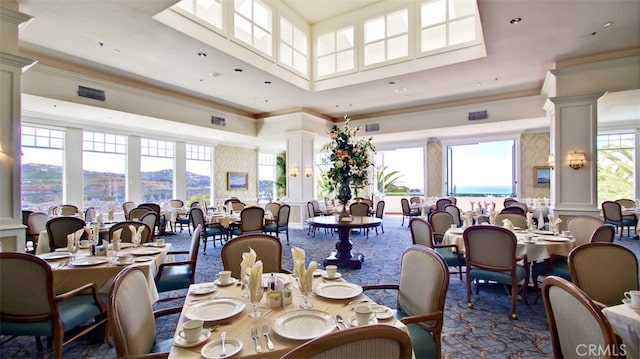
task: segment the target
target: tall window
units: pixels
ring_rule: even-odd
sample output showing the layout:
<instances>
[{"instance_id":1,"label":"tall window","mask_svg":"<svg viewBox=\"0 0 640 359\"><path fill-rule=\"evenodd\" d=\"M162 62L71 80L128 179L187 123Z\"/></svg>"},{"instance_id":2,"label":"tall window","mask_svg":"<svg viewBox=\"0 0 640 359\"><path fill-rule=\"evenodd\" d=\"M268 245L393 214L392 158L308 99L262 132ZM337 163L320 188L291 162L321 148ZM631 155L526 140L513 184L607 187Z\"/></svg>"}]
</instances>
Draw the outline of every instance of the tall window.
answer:
<instances>
[{"instance_id":1,"label":"tall window","mask_svg":"<svg viewBox=\"0 0 640 359\"><path fill-rule=\"evenodd\" d=\"M234 34L235 38L258 50L258 51L272 58L273 49L272 38L272 11L270 7L258 0L234 0Z\"/></svg>"},{"instance_id":2,"label":"tall window","mask_svg":"<svg viewBox=\"0 0 640 359\"><path fill-rule=\"evenodd\" d=\"M355 69L354 29L353 25L335 31L320 35L317 39L317 75L320 77L342 72L349 71Z\"/></svg>"},{"instance_id":3,"label":"tall window","mask_svg":"<svg viewBox=\"0 0 640 359\"><path fill-rule=\"evenodd\" d=\"M259 201L263 202L267 202L271 201L275 198L277 198L275 182L276 176L276 155L265 153L259 153L258 160L258 170L259 182L258 186L259 194Z\"/></svg>"},{"instance_id":4,"label":"tall window","mask_svg":"<svg viewBox=\"0 0 640 359\"><path fill-rule=\"evenodd\" d=\"M98 213L106 213L109 208L119 208L125 197L126 146L126 136L87 131L83 131L83 208L94 207Z\"/></svg>"},{"instance_id":5,"label":"tall window","mask_svg":"<svg viewBox=\"0 0 640 359\"><path fill-rule=\"evenodd\" d=\"M30 209L40 211L46 211L49 207L61 204L63 199L63 170L64 148L64 131L28 126L21 126L22 151L21 178L21 200L23 209Z\"/></svg>"},{"instance_id":6,"label":"tall window","mask_svg":"<svg viewBox=\"0 0 640 359\"><path fill-rule=\"evenodd\" d=\"M635 135L632 133L615 134L601 135L597 136L597 173L598 199L599 203L608 200L613 200L625 198L631 199L635 199L634 192L634 185L637 180L637 176L634 172Z\"/></svg>"},{"instance_id":7,"label":"tall window","mask_svg":"<svg viewBox=\"0 0 640 359\"><path fill-rule=\"evenodd\" d=\"M515 195L514 162L515 141L511 140L459 145L453 145L447 146L447 194L458 196L510 196Z\"/></svg>"},{"instance_id":8,"label":"tall window","mask_svg":"<svg viewBox=\"0 0 640 359\"><path fill-rule=\"evenodd\" d=\"M211 155L211 147L207 146L186 144L186 188L187 192L186 205L188 206L195 201L200 202L203 198L207 203L211 203L210 198L212 158Z\"/></svg>"},{"instance_id":9,"label":"tall window","mask_svg":"<svg viewBox=\"0 0 640 359\"><path fill-rule=\"evenodd\" d=\"M408 10L404 9L379 17L364 22L364 64L365 66L392 60L408 56L409 43L408 32L409 28L408 17Z\"/></svg>"},{"instance_id":10,"label":"tall window","mask_svg":"<svg viewBox=\"0 0 640 359\"><path fill-rule=\"evenodd\" d=\"M420 15L421 35L421 51L424 52L441 49L450 46L472 41L476 40L475 5L475 1L471 0L430 0L422 3Z\"/></svg>"},{"instance_id":11,"label":"tall window","mask_svg":"<svg viewBox=\"0 0 640 359\"><path fill-rule=\"evenodd\" d=\"M223 17L222 0L183 0L176 4L177 7L193 14L219 30L223 30Z\"/></svg>"},{"instance_id":12,"label":"tall window","mask_svg":"<svg viewBox=\"0 0 640 359\"><path fill-rule=\"evenodd\" d=\"M375 181L371 181L375 184L374 190L377 193L388 195L424 195L424 153L423 148L414 147L416 148L404 148L392 150L380 150L376 152L375 165Z\"/></svg>"},{"instance_id":13,"label":"tall window","mask_svg":"<svg viewBox=\"0 0 640 359\"><path fill-rule=\"evenodd\" d=\"M284 18L280 17L280 48L279 55L280 63L306 76L308 73L308 38L306 33L292 24Z\"/></svg>"},{"instance_id":14,"label":"tall window","mask_svg":"<svg viewBox=\"0 0 640 359\"><path fill-rule=\"evenodd\" d=\"M169 200L173 198L173 161L175 154L173 142L142 138L141 141L141 167L142 195L144 202L157 202Z\"/></svg>"}]
</instances>

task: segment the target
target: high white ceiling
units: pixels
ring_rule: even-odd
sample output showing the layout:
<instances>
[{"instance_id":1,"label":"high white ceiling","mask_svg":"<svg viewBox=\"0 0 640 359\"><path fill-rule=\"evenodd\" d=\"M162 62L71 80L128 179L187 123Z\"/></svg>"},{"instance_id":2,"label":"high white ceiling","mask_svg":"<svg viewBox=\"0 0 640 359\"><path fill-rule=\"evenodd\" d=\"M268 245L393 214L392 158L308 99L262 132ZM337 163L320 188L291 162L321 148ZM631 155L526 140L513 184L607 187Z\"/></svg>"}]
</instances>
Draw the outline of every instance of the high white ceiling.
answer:
<instances>
[{"instance_id":1,"label":"high white ceiling","mask_svg":"<svg viewBox=\"0 0 640 359\"><path fill-rule=\"evenodd\" d=\"M213 102L237 108L256 116L302 108L337 119L346 114L362 118L375 112L504 94L520 91L540 90L546 74L556 61L638 47L640 43L640 0L558 0L550 1L528 0L479 0L478 4L486 43L487 57L435 69L319 92L309 92L205 45L152 19L157 13L174 4L175 0L133 1L111 0L84 0L68 1L19 0L20 11L35 17L20 33L20 47L32 54L41 54L74 62L104 71L197 96ZM309 22L315 23L379 1L372 0L282 0L285 4ZM514 26L508 21L516 17L523 19ZM406 88L406 92L400 94L394 91L397 87ZM204 60L196 55L205 51L208 56ZM212 72L220 73L219 77L209 77ZM243 68L243 73L234 72L235 68ZM631 111L638 111L638 106L631 106ZM396 85L391 87L388 81L395 81Z\"/></svg>"}]
</instances>

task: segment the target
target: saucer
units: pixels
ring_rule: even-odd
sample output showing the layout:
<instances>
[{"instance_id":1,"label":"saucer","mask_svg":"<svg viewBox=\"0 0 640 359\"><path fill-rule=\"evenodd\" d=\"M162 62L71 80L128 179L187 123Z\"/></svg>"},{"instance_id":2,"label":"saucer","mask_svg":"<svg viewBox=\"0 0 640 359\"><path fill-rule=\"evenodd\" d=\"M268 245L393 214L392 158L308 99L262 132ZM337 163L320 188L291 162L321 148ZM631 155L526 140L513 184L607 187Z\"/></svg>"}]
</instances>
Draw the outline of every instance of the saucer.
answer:
<instances>
[{"instance_id":1,"label":"saucer","mask_svg":"<svg viewBox=\"0 0 640 359\"><path fill-rule=\"evenodd\" d=\"M315 277L322 276L324 272L323 270L318 269L313 272L313 277Z\"/></svg>"},{"instance_id":2,"label":"saucer","mask_svg":"<svg viewBox=\"0 0 640 359\"><path fill-rule=\"evenodd\" d=\"M193 342L188 342L184 339L178 335L175 336L174 339L173 343L175 346L188 348L186 347L193 347L203 343L204 342L211 337L211 332L207 329L203 329L199 338L199 339Z\"/></svg>"},{"instance_id":3,"label":"saucer","mask_svg":"<svg viewBox=\"0 0 640 359\"><path fill-rule=\"evenodd\" d=\"M354 327L360 326L357 321L355 315L353 316L351 316L348 321L351 326ZM375 317L372 319L371 319L367 325L377 324L378 322L377 318Z\"/></svg>"},{"instance_id":4,"label":"saucer","mask_svg":"<svg viewBox=\"0 0 640 359\"><path fill-rule=\"evenodd\" d=\"M119 261L118 261L113 262L117 265L124 266L129 265L134 263L134 261L132 258L131 260L123 261L125 262Z\"/></svg>"},{"instance_id":5,"label":"saucer","mask_svg":"<svg viewBox=\"0 0 640 359\"><path fill-rule=\"evenodd\" d=\"M630 299L626 298L623 298L622 301L622 303L626 304L628 306L632 309L637 311L640 310L640 306L633 306L631 303Z\"/></svg>"},{"instance_id":6,"label":"saucer","mask_svg":"<svg viewBox=\"0 0 640 359\"><path fill-rule=\"evenodd\" d=\"M134 262L144 262L153 261L154 259L153 257L147 256L143 256L141 257L136 257L134 260Z\"/></svg>"},{"instance_id":7,"label":"saucer","mask_svg":"<svg viewBox=\"0 0 640 359\"><path fill-rule=\"evenodd\" d=\"M231 280L227 283L221 283L217 278L214 282L215 285L220 286L227 286L235 284L238 280L235 278L231 278Z\"/></svg>"},{"instance_id":8,"label":"saucer","mask_svg":"<svg viewBox=\"0 0 640 359\"><path fill-rule=\"evenodd\" d=\"M379 319L387 319L392 317L393 315L393 310L390 308L386 306L380 305L373 305L369 307L371 308L371 310L376 313L376 318Z\"/></svg>"},{"instance_id":9,"label":"saucer","mask_svg":"<svg viewBox=\"0 0 640 359\"><path fill-rule=\"evenodd\" d=\"M336 272L335 276L333 277L329 277L326 272L327 271L323 271L321 275L322 275L323 278L329 280L333 280L338 279L342 277L341 273Z\"/></svg>"},{"instance_id":10,"label":"saucer","mask_svg":"<svg viewBox=\"0 0 640 359\"><path fill-rule=\"evenodd\" d=\"M204 284L200 285L193 285L188 293L196 295L201 295L208 294L213 292L217 289L216 285L212 284Z\"/></svg>"}]
</instances>

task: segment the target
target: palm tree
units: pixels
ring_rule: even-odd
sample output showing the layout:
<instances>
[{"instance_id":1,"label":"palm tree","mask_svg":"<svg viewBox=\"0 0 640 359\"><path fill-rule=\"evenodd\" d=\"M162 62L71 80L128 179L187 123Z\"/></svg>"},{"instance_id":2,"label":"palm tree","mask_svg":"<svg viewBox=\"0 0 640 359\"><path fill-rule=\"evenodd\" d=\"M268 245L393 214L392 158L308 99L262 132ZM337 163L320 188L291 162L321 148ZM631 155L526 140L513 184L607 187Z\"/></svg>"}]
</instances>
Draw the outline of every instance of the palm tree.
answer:
<instances>
[{"instance_id":1,"label":"palm tree","mask_svg":"<svg viewBox=\"0 0 640 359\"><path fill-rule=\"evenodd\" d=\"M379 193L390 193L397 192L399 188L395 183L403 176L400 172L396 170L386 173L388 169L388 165L383 167L376 167L376 188Z\"/></svg>"}]
</instances>

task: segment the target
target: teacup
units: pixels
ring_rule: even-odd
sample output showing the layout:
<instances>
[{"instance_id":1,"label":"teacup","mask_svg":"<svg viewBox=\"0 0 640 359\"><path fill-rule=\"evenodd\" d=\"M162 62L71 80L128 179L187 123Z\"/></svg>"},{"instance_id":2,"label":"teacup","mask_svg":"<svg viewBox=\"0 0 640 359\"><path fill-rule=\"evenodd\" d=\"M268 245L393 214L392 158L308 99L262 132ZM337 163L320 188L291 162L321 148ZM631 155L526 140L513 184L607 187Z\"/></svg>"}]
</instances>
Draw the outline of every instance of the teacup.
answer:
<instances>
[{"instance_id":1,"label":"teacup","mask_svg":"<svg viewBox=\"0 0 640 359\"><path fill-rule=\"evenodd\" d=\"M157 238L155 244L158 246L164 246L165 242L164 238Z\"/></svg>"},{"instance_id":2,"label":"teacup","mask_svg":"<svg viewBox=\"0 0 640 359\"><path fill-rule=\"evenodd\" d=\"M222 285L229 284L231 281L231 271L225 270L218 272L218 280Z\"/></svg>"},{"instance_id":3,"label":"teacup","mask_svg":"<svg viewBox=\"0 0 640 359\"><path fill-rule=\"evenodd\" d=\"M457 227L456 224L451 224L450 227L450 229L454 230L458 228Z\"/></svg>"},{"instance_id":4,"label":"teacup","mask_svg":"<svg viewBox=\"0 0 640 359\"><path fill-rule=\"evenodd\" d=\"M337 272L337 266L335 265L328 265L325 267L326 273L326 277L329 278L333 278L336 276Z\"/></svg>"},{"instance_id":5,"label":"teacup","mask_svg":"<svg viewBox=\"0 0 640 359\"><path fill-rule=\"evenodd\" d=\"M571 232L567 230L563 231L562 230L561 235L562 237L569 238L571 236Z\"/></svg>"},{"instance_id":6,"label":"teacup","mask_svg":"<svg viewBox=\"0 0 640 359\"><path fill-rule=\"evenodd\" d=\"M198 341L200 337L202 332L203 324L203 320L187 320L183 325L182 330L178 333L181 338L188 342L193 342Z\"/></svg>"},{"instance_id":7,"label":"teacup","mask_svg":"<svg viewBox=\"0 0 640 359\"><path fill-rule=\"evenodd\" d=\"M117 258L118 263L123 264L125 264L131 262L131 256L127 254L122 254L124 255L119 255Z\"/></svg>"},{"instance_id":8,"label":"teacup","mask_svg":"<svg viewBox=\"0 0 640 359\"><path fill-rule=\"evenodd\" d=\"M375 318L376 314L371 309L369 306L359 306L355 308L355 315L356 321L359 326L361 325L365 325L369 324L370 321Z\"/></svg>"},{"instance_id":9,"label":"teacup","mask_svg":"<svg viewBox=\"0 0 640 359\"><path fill-rule=\"evenodd\" d=\"M640 308L640 290L632 290L630 291L624 292L624 296L628 299L631 306L631 307L636 308Z\"/></svg>"}]
</instances>

